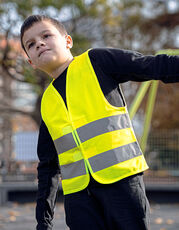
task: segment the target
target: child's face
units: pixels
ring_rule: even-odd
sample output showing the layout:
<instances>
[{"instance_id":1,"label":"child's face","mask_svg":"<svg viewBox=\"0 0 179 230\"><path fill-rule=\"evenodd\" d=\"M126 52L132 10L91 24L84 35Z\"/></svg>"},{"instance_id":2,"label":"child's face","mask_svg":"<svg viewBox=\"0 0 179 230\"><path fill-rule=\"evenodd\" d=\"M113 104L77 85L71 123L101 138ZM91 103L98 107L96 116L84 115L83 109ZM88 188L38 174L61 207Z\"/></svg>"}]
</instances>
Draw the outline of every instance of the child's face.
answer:
<instances>
[{"instance_id":1,"label":"child's face","mask_svg":"<svg viewBox=\"0 0 179 230\"><path fill-rule=\"evenodd\" d=\"M68 35L62 35L58 30L52 23L47 20L43 20L45 21L35 23L32 27L25 31L23 38L23 43L27 53L29 57L29 62L33 67L34 68L40 69L45 72L50 73L64 64L68 59L70 54L70 49L72 46L72 40L70 36Z\"/></svg>"}]
</instances>

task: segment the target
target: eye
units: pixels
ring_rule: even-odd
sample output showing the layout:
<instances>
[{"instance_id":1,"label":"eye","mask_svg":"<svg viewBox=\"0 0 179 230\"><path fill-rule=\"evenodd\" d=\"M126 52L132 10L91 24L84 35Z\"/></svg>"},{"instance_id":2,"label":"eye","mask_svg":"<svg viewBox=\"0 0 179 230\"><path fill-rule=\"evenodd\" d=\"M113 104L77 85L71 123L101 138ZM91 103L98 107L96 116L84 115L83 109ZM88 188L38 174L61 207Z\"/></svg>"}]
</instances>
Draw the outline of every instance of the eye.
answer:
<instances>
[{"instance_id":1,"label":"eye","mask_svg":"<svg viewBox=\"0 0 179 230\"><path fill-rule=\"evenodd\" d=\"M30 49L34 44L34 42L32 42L28 45L28 49Z\"/></svg>"},{"instance_id":2,"label":"eye","mask_svg":"<svg viewBox=\"0 0 179 230\"><path fill-rule=\"evenodd\" d=\"M49 34L43 34L45 35L42 37L47 38L51 35Z\"/></svg>"}]
</instances>

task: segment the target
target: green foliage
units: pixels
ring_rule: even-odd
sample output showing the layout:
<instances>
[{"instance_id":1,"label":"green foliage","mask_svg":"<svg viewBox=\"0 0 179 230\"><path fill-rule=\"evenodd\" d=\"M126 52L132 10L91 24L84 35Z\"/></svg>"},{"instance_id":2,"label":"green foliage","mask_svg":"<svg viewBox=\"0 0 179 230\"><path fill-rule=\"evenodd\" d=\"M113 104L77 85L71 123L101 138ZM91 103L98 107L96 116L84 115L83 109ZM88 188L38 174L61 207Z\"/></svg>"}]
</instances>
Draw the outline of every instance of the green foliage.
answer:
<instances>
[{"instance_id":1,"label":"green foliage","mask_svg":"<svg viewBox=\"0 0 179 230\"><path fill-rule=\"evenodd\" d=\"M157 6L155 0L151 0L150 3L142 0L31 0L27 1L17 0L7 0L0 4L0 20L4 12L8 17L8 8L4 7L9 4L17 13L18 20L23 21L27 16L36 12L40 12L55 15L56 18L61 18L67 28L70 35L72 35L74 44L72 51L73 55L77 55L93 46L94 42L101 40L101 43L109 47L116 47L126 49L137 49L137 51L144 53L156 53L157 50L164 48L177 48L175 43L176 37L175 29L177 27L179 12L171 13L167 10L167 5L165 1L160 2L160 7ZM48 77L38 71L34 71L28 65L23 65L23 72L24 80L33 86L33 87L38 99L41 95L45 87L49 81ZM5 62L7 67L12 65L15 66L16 59L9 59ZM150 17L145 15L144 10L147 6L146 2L147 2L152 16ZM13 25L12 27L9 26L10 30L14 29L14 20L12 24L10 15L9 17L8 25ZM67 17L63 18L63 14L64 10L67 10ZM0 56L3 56L3 49ZM40 108L34 108L35 111ZM0 25L0 29L4 26ZM169 33L165 33L168 29ZM163 33L168 35L163 36Z\"/></svg>"},{"instance_id":2,"label":"green foliage","mask_svg":"<svg viewBox=\"0 0 179 230\"><path fill-rule=\"evenodd\" d=\"M23 75L26 82L27 82L34 85L38 83L37 78L33 77L35 76L35 70L30 67L31 66L24 65L23 71Z\"/></svg>"},{"instance_id":3,"label":"green foliage","mask_svg":"<svg viewBox=\"0 0 179 230\"><path fill-rule=\"evenodd\" d=\"M157 54L161 54L174 55L179 55L179 49L170 49L166 50L161 50L157 52Z\"/></svg>"},{"instance_id":4,"label":"green foliage","mask_svg":"<svg viewBox=\"0 0 179 230\"><path fill-rule=\"evenodd\" d=\"M17 13L18 13L20 17L24 18L28 17L26 16L32 14L33 6L35 3L36 2L31 0L29 1L22 1L16 0L12 0L8 2L13 3L14 3L15 9L16 7Z\"/></svg>"},{"instance_id":5,"label":"green foliage","mask_svg":"<svg viewBox=\"0 0 179 230\"><path fill-rule=\"evenodd\" d=\"M73 46L72 51L73 55L75 55L75 56L80 54L85 51L91 47L90 45L90 41L87 40L84 36L77 34L74 33L72 36L74 41L75 41Z\"/></svg>"}]
</instances>

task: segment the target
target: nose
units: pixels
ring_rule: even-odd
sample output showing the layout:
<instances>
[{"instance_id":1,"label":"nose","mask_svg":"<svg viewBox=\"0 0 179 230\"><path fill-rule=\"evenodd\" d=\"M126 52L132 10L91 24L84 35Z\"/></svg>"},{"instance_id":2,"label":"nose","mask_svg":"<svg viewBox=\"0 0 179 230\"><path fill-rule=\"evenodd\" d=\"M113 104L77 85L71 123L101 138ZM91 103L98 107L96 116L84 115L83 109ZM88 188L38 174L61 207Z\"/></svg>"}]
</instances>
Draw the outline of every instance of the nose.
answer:
<instances>
[{"instance_id":1,"label":"nose","mask_svg":"<svg viewBox=\"0 0 179 230\"><path fill-rule=\"evenodd\" d=\"M36 43L36 48L39 49L40 47L45 45L45 44L42 40L38 40Z\"/></svg>"}]
</instances>

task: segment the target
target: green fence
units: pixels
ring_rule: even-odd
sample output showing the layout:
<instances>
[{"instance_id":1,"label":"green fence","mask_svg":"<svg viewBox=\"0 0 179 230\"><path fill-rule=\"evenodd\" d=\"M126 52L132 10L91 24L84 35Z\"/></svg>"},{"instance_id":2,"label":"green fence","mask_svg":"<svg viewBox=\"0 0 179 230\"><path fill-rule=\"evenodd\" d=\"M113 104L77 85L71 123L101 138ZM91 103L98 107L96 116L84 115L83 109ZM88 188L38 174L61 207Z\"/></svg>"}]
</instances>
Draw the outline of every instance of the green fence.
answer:
<instances>
[{"instance_id":1,"label":"green fence","mask_svg":"<svg viewBox=\"0 0 179 230\"><path fill-rule=\"evenodd\" d=\"M179 130L159 130L154 132L150 132L148 139L145 153L145 157L149 166L149 170L146 170L144 175L145 179L146 185L153 185L157 187L163 185L168 186L170 185L176 187L177 184L179 188ZM37 182L37 169L36 171L37 164L37 160L36 153L34 149L29 147L29 143L34 142L34 138L37 138L36 132L33 138L31 134L27 136L26 140L22 139L23 138L18 139L18 148L15 149L15 158L10 160L9 166L5 171L2 167L0 170L1 182ZM31 155L31 158L28 156Z\"/></svg>"},{"instance_id":2,"label":"green fence","mask_svg":"<svg viewBox=\"0 0 179 230\"><path fill-rule=\"evenodd\" d=\"M148 141L146 150L145 157L150 168L145 174L145 179L146 183L160 185L164 184L167 185L178 185L179 187L179 130L157 130L159 131L153 133L151 132L148 138Z\"/></svg>"}]
</instances>

